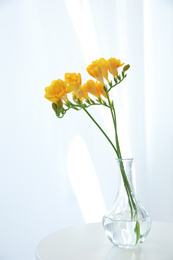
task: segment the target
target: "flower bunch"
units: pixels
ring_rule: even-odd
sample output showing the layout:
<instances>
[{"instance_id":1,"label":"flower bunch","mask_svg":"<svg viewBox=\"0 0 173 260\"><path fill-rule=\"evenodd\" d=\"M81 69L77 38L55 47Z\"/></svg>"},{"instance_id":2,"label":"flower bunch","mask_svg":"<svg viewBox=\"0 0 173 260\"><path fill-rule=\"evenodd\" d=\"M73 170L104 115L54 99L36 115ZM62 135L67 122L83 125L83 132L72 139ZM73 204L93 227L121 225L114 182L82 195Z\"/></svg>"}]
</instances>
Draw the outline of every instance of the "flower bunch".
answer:
<instances>
[{"instance_id":1,"label":"flower bunch","mask_svg":"<svg viewBox=\"0 0 173 260\"><path fill-rule=\"evenodd\" d=\"M107 93L114 87L118 84L126 77L125 72L129 67L129 65L124 66L122 73L122 76L118 75L118 68L124 65L119 59L111 58L107 60L100 58L100 59L92 62L87 68L88 74L96 79L96 81L90 79L82 85L81 73L65 73L64 81L60 79L52 81L51 85L45 88L46 93L44 97L52 102L52 106L56 114L61 119L70 108L77 110L84 108L86 108L91 105L106 105L104 98L107 98ZM115 84L113 85L112 81L109 80L108 75L109 73L113 75L113 77ZM105 79L109 86L109 89L105 90L106 86ZM89 94L97 98L96 100L93 100Z\"/></svg>"},{"instance_id":2,"label":"flower bunch","mask_svg":"<svg viewBox=\"0 0 173 260\"><path fill-rule=\"evenodd\" d=\"M66 73L64 81L60 79L52 81L51 85L45 88L46 93L44 97L52 102L52 106L58 118L62 118L69 109L80 110L84 110L91 119L105 136L113 148L118 158L118 159L122 159L117 130L117 125L115 109L113 100L110 99L109 93L111 89L115 87L123 81L126 76L126 71L130 68L130 64L124 65L119 59L113 58L106 60L103 57L98 60L94 61L87 67L87 71L89 75L93 77L97 81L89 80L82 85L81 73ZM101 127L88 111L87 108L91 106L95 106L102 105L110 109L111 114L113 122L115 133L115 144L113 143ZM131 190L124 168L122 161L120 164L121 172L128 199L129 204L131 212L131 220L135 219L137 215L137 209L132 195ZM136 225L134 230L136 234L136 245L140 238L140 226L138 221L136 221ZM123 67L121 73L118 73L118 68ZM113 79L110 81L110 73Z\"/></svg>"}]
</instances>

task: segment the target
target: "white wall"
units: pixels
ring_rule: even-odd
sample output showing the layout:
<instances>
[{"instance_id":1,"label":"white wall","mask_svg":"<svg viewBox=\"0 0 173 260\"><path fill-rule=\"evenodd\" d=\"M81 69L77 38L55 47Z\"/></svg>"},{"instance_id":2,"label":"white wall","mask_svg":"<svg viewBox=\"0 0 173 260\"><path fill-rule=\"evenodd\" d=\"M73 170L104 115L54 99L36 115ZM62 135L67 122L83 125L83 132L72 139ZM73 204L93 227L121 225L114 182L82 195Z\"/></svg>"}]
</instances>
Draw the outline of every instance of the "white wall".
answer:
<instances>
[{"instance_id":1,"label":"white wall","mask_svg":"<svg viewBox=\"0 0 173 260\"><path fill-rule=\"evenodd\" d=\"M173 175L172 149L173 145L173 119L172 115L173 107L172 99L173 35L173 2L168 0L150 1L125 1L77 0L69 1L13 0L0 1L0 30L1 34L0 49L1 123L0 148L1 152L0 199L1 216L0 221L0 259L34 259L34 251L39 241L48 234L62 228L72 225L101 220L105 207L111 205L116 193L116 186L115 161L112 149L102 135L83 112L69 111L63 119L57 119L51 107L51 103L44 98L44 88L49 85L53 79L63 78L66 72L81 72L84 83L89 77L86 72L86 67L91 61L101 57L107 58L116 57L131 65L126 81L113 94L117 107L120 139L124 153L135 158L137 192L142 203L149 212L154 221L173 221L173 193L172 189ZM105 110L91 109L90 111L109 133L113 139L109 118Z\"/></svg>"}]
</instances>

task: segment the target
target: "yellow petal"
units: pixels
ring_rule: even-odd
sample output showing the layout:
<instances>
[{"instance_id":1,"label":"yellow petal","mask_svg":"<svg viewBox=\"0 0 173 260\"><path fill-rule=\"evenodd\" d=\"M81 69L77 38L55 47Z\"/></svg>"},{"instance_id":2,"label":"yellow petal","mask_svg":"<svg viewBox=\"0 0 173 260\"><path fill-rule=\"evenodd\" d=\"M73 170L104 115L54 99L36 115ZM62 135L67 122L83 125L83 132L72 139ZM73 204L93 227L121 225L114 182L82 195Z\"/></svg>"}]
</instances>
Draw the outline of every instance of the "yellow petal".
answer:
<instances>
[{"instance_id":1,"label":"yellow petal","mask_svg":"<svg viewBox=\"0 0 173 260\"><path fill-rule=\"evenodd\" d=\"M76 91L79 90L79 89L81 85L81 75L79 72L78 74L74 73L66 73L65 76L65 80L67 83L67 88L68 92L70 92L74 90L75 89Z\"/></svg>"},{"instance_id":2,"label":"yellow petal","mask_svg":"<svg viewBox=\"0 0 173 260\"><path fill-rule=\"evenodd\" d=\"M87 67L87 71L89 74L89 75L93 77L100 82L104 83L102 72L102 70L98 60L94 61L93 60L92 64L91 64Z\"/></svg>"},{"instance_id":3,"label":"yellow petal","mask_svg":"<svg viewBox=\"0 0 173 260\"><path fill-rule=\"evenodd\" d=\"M51 85L50 86L45 88L46 93L45 94L45 98L51 101L52 102L56 102L66 97L67 91L67 84L66 82L59 79L57 80L52 81Z\"/></svg>"},{"instance_id":4,"label":"yellow petal","mask_svg":"<svg viewBox=\"0 0 173 260\"><path fill-rule=\"evenodd\" d=\"M100 82L96 82L96 86L97 92L101 95L103 95L106 99L107 97L104 89L104 85Z\"/></svg>"},{"instance_id":5,"label":"yellow petal","mask_svg":"<svg viewBox=\"0 0 173 260\"><path fill-rule=\"evenodd\" d=\"M82 87L84 91L85 91L97 97L100 97L100 94L97 90L96 86L96 82L95 82L92 80L88 80Z\"/></svg>"},{"instance_id":6,"label":"yellow petal","mask_svg":"<svg viewBox=\"0 0 173 260\"><path fill-rule=\"evenodd\" d=\"M117 68L123 66L124 64L125 63L121 63L120 59L113 58L109 58L111 59L107 60L108 64L108 68L110 73L115 77L118 75L118 71Z\"/></svg>"},{"instance_id":7,"label":"yellow petal","mask_svg":"<svg viewBox=\"0 0 173 260\"><path fill-rule=\"evenodd\" d=\"M100 58L98 62L99 62L102 72L103 77L108 81L109 81L108 78L108 63L104 58Z\"/></svg>"}]
</instances>

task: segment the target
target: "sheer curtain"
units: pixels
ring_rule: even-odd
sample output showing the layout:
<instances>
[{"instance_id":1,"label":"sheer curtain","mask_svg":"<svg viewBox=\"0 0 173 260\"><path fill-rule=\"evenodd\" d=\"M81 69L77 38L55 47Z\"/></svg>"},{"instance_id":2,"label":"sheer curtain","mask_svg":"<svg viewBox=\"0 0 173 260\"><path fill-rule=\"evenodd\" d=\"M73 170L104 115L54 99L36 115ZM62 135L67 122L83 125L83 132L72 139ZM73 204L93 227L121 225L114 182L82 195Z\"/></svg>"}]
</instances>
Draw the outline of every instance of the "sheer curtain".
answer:
<instances>
[{"instance_id":1,"label":"sheer curtain","mask_svg":"<svg viewBox=\"0 0 173 260\"><path fill-rule=\"evenodd\" d=\"M151 216L154 221L173 221L172 185L173 181L173 162L172 157L173 135L173 104L172 100L173 92L172 68L173 64L173 2L169 0L122 1L84 0L63 1L19 0L13 1L0 1L1 55L0 69L1 95L1 155L0 204L1 212L0 231L1 259L34 259L34 250L39 241L48 234L71 225L76 225L88 222L100 221L106 208L110 206L116 196L117 182L115 168L115 159L112 149L104 137L83 112L69 111L63 119L57 119L51 108L51 103L44 98L44 88L49 85L53 79L63 79L66 72L81 72L83 84L89 78L85 69L92 61L101 57L107 58L116 57L131 65L127 78L112 94L116 104L120 142L124 156L133 156L135 160L135 176L137 192L140 200ZM89 109L95 117L112 139L114 138L111 120L105 109Z\"/></svg>"}]
</instances>

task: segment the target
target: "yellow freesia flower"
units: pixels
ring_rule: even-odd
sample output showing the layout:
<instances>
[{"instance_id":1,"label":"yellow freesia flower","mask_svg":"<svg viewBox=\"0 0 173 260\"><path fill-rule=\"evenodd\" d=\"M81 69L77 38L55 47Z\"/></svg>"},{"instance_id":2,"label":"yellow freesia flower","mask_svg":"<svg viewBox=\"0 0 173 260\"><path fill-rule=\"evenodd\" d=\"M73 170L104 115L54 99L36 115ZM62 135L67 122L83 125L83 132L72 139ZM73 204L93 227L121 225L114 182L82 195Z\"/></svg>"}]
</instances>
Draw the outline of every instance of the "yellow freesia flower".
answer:
<instances>
[{"instance_id":1,"label":"yellow freesia flower","mask_svg":"<svg viewBox=\"0 0 173 260\"><path fill-rule=\"evenodd\" d=\"M96 82L92 80L88 80L81 88L85 91L83 92L87 92L97 97L97 98L101 97L102 94L105 98L107 97L103 87L104 86L101 82L97 82L96 80Z\"/></svg>"},{"instance_id":2,"label":"yellow freesia flower","mask_svg":"<svg viewBox=\"0 0 173 260\"><path fill-rule=\"evenodd\" d=\"M101 95L103 95L106 99L107 97L105 91L103 87L104 85L100 82L96 82L95 85L96 83L96 88L98 93Z\"/></svg>"},{"instance_id":3,"label":"yellow freesia flower","mask_svg":"<svg viewBox=\"0 0 173 260\"><path fill-rule=\"evenodd\" d=\"M81 86L76 96L78 98L81 100L84 99L89 99L89 97L86 91L84 90L83 86Z\"/></svg>"},{"instance_id":4,"label":"yellow freesia flower","mask_svg":"<svg viewBox=\"0 0 173 260\"><path fill-rule=\"evenodd\" d=\"M92 80L88 80L82 87L84 91L89 93L97 97L100 97L100 93L98 91L96 87L96 82Z\"/></svg>"},{"instance_id":5,"label":"yellow freesia flower","mask_svg":"<svg viewBox=\"0 0 173 260\"><path fill-rule=\"evenodd\" d=\"M91 64L87 67L87 71L89 75L93 77L100 82L102 82L104 85L104 82L102 72L102 68L98 60L94 61L93 60L92 64Z\"/></svg>"},{"instance_id":6,"label":"yellow freesia flower","mask_svg":"<svg viewBox=\"0 0 173 260\"><path fill-rule=\"evenodd\" d=\"M109 58L111 59L107 60L108 64L108 68L110 73L115 77L118 75L118 71L117 68L123 66L124 64L125 63L121 63L120 59L113 58Z\"/></svg>"},{"instance_id":7,"label":"yellow freesia flower","mask_svg":"<svg viewBox=\"0 0 173 260\"><path fill-rule=\"evenodd\" d=\"M46 93L44 97L54 103L58 102L60 100L66 100L67 98L67 93L70 93L72 91L70 87L68 86L66 82L59 79L57 80L52 81L52 82L50 86L45 88Z\"/></svg>"},{"instance_id":8,"label":"yellow freesia flower","mask_svg":"<svg viewBox=\"0 0 173 260\"><path fill-rule=\"evenodd\" d=\"M100 58L98 61L99 64L101 68L102 72L102 76L109 82L108 77L108 64L107 60L103 59L105 58Z\"/></svg>"},{"instance_id":9,"label":"yellow freesia flower","mask_svg":"<svg viewBox=\"0 0 173 260\"><path fill-rule=\"evenodd\" d=\"M66 73L65 76L65 81L66 81L68 85L72 92L73 90L76 95L79 90L81 85L81 75L79 72L78 74L74 73Z\"/></svg>"}]
</instances>

